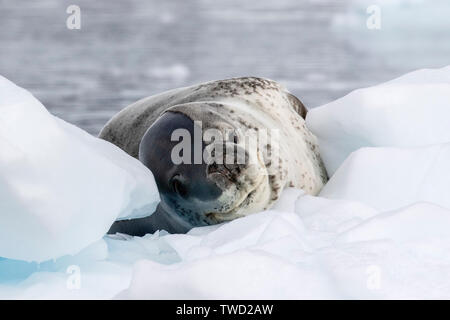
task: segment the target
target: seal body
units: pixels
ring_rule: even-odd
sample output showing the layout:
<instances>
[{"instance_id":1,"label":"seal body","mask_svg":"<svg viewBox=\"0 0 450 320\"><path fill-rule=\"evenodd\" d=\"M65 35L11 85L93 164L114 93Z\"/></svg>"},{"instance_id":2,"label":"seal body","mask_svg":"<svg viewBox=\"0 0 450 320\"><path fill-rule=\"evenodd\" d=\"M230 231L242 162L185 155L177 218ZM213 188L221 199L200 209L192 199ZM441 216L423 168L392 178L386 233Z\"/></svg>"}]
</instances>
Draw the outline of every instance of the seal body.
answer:
<instances>
[{"instance_id":1,"label":"seal body","mask_svg":"<svg viewBox=\"0 0 450 320\"><path fill-rule=\"evenodd\" d=\"M99 137L111 142L142 162L153 172L161 195L161 202L158 211L148 218L116 223L111 230L134 234L144 234L161 228L171 232L184 232L195 226L208 225L227 221L269 208L278 198L284 187L302 188L307 194L316 195L327 181L327 174L321 159L315 136L307 129L304 119L307 110L300 101L279 84L273 81L260 78L247 77L215 81L173 90L143 99L125 108L110 120L101 131ZM200 131L200 142L194 140L185 144L186 148L178 154L187 162L174 161L174 150L179 149L179 140L174 139L174 131L182 128L187 135L195 136Z\"/></svg>"}]
</instances>

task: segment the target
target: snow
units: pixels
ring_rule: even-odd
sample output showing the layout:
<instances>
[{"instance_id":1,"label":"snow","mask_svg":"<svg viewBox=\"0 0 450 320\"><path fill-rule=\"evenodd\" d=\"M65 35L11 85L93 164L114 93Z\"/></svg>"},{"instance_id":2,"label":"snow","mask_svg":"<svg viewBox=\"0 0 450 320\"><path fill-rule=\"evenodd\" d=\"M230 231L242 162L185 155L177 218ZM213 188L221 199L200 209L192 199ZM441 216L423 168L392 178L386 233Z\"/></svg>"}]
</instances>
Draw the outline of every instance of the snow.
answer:
<instances>
[{"instance_id":1,"label":"snow","mask_svg":"<svg viewBox=\"0 0 450 320\"><path fill-rule=\"evenodd\" d=\"M51 115L40 102L29 93L0 76L0 148L2 152L0 158L0 257L40 262L70 254L78 253L81 249L102 238L114 220L137 216L150 215L154 210L159 200L157 189L151 172L136 160L130 157L113 145L91 136L85 132Z\"/></svg>"},{"instance_id":2,"label":"snow","mask_svg":"<svg viewBox=\"0 0 450 320\"><path fill-rule=\"evenodd\" d=\"M448 67L437 70L420 70L381 85L359 90L309 113L307 123L317 136L331 179L318 196L306 195L303 191L290 188L284 190L279 201L269 210L251 215L223 224L193 229L186 234L171 234L161 231L140 238L121 234L92 237L80 252L41 263L0 258L0 298L117 299L450 299L450 197L448 185L450 156L449 95L450 71ZM126 175L121 169L127 164L126 170L136 182L134 190L125 182L121 189L137 192L137 196L127 195L126 213L143 198L146 188L138 188L144 184L137 176L141 167L110 146L78 132L76 128L48 116L45 110L33 116L41 115L45 130L56 128L62 142L52 141L52 146L65 151L66 135L71 138L71 148L87 148L86 154L79 152L85 161L70 162L72 167L80 166L91 175L90 185L108 180L107 192L113 192L110 181L96 161L109 161L106 165ZM37 181L56 193L56 180L39 180L32 169L42 168L42 174L49 175L50 169L59 170L56 155L49 153L52 167L40 159L39 148L33 148L34 144L25 149L31 155L26 161L9 152L1 157L1 179L15 177L13 167L28 170L26 175L17 175L17 181L23 182L18 205L27 204L28 187ZM44 211L55 203L66 209L57 213L69 215L81 235L86 227L86 216L74 210L73 195L60 201L47 195L41 211L18 211L19 219L47 219L48 224L59 222L57 214L50 220ZM100 196L95 206L96 218L112 221L115 216L125 216L117 211L112 215ZM90 196L72 175L58 171L63 179L73 179L72 190L79 192L79 205L87 205L83 200ZM28 235L17 228L15 233L8 233L15 243L27 243ZM0 126L0 142L21 134L7 136ZM107 149L112 153L108 158L100 157ZM46 236L36 232L32 236L39 240ZM86 169L89 160L96 173ZM14 220L10 217L6 222L14 228ZM24 115L12 112L18 120ZM62 195L67 186L60 184ZM3 240L0 244L1 249L7 248ZM82 171L80 180L88 179ZM103 145L91 148L94 142Z\"/></svg>"},{"instance_id":3,"label":"snow","mask_svg":"<svg viewBox=\"0 0 450 320\"><path fill-rule=\"evenodd\" d=\"M324 298L330 299L437 298L450 298L450 258L448 254L450 247L450 210L428 203L417 203L395 211L381 212L363 204L344 200L331 200L298 193L297 197L292 196L297 190L287 189L281 201L296 211L270 210L213 227L197 228L184 235L173 235L161 232L143 237L108 236L87 248L77 255L38 265L9 260L0 261L0 298L57 298L176 299L307 299ZM80 271L80 288L74 288L69 285L72 274L67 273L68 267L76 265Z\"/></svg>"},{"instance_id":4,"label":"snow","mask_svg":"<svg viewBox=\"0 0 450 320\"><path fill-rule=\"evenodd\" d=\"M356 90L337 100L322 106L313 109L308 113L306 121L308 128L318 137L321 154L329 174L331 176L351 153L362 147L411 147L450 142L450 110L448 102L450 98L450 66L439 69L427 69L415 71L393 80L376 86Z\"/></svg>"},{"instance_id":5,"label":"snow","mask_svg":"<svg viewBox=\"0 0 450 320\"><path fill-rule=\"evenodd\" d=\"M450 161L450 143L437 145L413 148L363 148L351 154L344 162L320 193L321 196L328 198L353 200L361 202L383 211L396 209L420 201L429 202L450 209L450 193L449 189L450 173L449 167Z\"/></svg>"}]
</instances>

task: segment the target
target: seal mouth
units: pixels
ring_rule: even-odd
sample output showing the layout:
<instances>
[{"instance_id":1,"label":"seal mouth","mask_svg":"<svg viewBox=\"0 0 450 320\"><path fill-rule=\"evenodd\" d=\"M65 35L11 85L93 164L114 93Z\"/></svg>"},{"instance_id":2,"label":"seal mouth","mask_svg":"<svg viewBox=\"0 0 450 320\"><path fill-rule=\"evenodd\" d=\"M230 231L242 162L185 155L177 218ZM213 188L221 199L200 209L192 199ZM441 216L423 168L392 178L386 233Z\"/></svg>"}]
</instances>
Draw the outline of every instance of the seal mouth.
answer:
<instances>
[{"instance_id":1,"label":"seal mouth","mask_svg":"<svg viewBox=\"0 0 450 320\"><path fill-rule=\"evenodd\" d=\"M250 192L248 192L246 196L241 200L236 203L233 208L227 211L223 212L209 212L204 214L207 218L217 223L234 220L236 218L245 216L245 214L235 214L240 210L248 206L252 200L256 195L259 188L264 182L264 177L262 177L258 183L254 186Z\"/></svg>"},{"instance_id":2,"label":"seal mouth","mask_svg":"<svg viewBox=\"0 0 450 320\"><path fill-rule=\"evenodd\" d=\"M256 190L254 190L247 194L247 195L244 199L237 204L234 208L229 210L225 212L210 212L205 214L206 217L216 222L222 222L234 220L237 217L232 214L239 210L242 206L246 206L250 201L252 197L254 197Z\"/></svg>"},{"instance_id":3,"label":"seal mouth","mask_svg":"<svg viewBox=\"0 0 450 320\"><path fill-rule=\"evenodd\" d=\"M249 214L251 212L245 212L245 209L249 207L254 199L267 179L267 174L262 174L260 171L255 177L255 173L252 174L255 179L248 191L232 204L232 208L228 209L227 211L223 211L217 212L218 211L204 213L204 216L212 222L210 223L219 223L233 220L237 218L243 217ZM223 179L232 185L236 185L237 181L229 178L231 177L225 175L221 172L216 178L216 180L218 176L222 178L219 181ZM263 162L259 151L256 154L257 163L256 165L262 168L265 167ZM240 174L249 174L249 172L244 172ZM238 193L240 188L237 188Z\"/></svg>"}]
</instances>

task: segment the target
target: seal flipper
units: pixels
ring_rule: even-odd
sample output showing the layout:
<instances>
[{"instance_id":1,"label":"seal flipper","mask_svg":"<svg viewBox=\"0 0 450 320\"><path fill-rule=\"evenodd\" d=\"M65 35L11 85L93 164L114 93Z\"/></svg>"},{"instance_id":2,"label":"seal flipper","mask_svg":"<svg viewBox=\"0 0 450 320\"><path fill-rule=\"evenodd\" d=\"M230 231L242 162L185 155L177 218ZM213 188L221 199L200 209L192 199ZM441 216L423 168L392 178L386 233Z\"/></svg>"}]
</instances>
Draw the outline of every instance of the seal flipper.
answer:
<instances>
[{"instance_id":1,"label":"seal flipper","mask_svg":"<svg viewBox=\"0 0 450 320\"><path fill-rule=\"evenodd\" d=\"M170 233L185 233L191 229L183 225L182 225L175 220L168 214L164 210L159 203L156 211L152 215L148 217L126 220L121 220L114 222L110 229L109 228L108 234L122 233L134 236L143 236L149 233L153 233L159 230L165 230Z\"/></svg>"}]
</instances>

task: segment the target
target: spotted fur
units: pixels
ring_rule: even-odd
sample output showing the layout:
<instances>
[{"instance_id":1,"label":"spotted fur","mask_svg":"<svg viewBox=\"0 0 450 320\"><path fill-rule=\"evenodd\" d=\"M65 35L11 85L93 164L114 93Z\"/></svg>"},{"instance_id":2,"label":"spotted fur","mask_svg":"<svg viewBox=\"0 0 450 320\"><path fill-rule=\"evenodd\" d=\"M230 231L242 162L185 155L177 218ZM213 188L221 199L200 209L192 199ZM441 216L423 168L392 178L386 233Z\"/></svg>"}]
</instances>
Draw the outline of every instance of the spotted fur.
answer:
<instances>
[{"instance_id":1,"label":"spotted fur","mask_svg":"<svg viewBox=\"0 0 450 320\"><path fill-rule=\"evenodd\" d=\"M304 119L307 111L302 102L279 84L271 80L251 77L243 77L209 82L184 88L176 89L140 100L125 108L108 122L102 130L99 137L115 144L132 156L138 158L140 141L147 130L157 119L160 115L168 110L185 114L192 119L201 120L204 128L216 128L220 130L230 127L237 129L252 129L256 131L264 129L278 129L280 134L280 143L276 146L268 144L258 147L257 153L263 158L258 168L251 170L244 170L237 175L233 186L223 186L225 192L218 205L219 210L217 214L218 220L230 220L243 215L269 208L278 198L284 187L294 187L303 189L307 194L316 195L326 182L328 178L320 156L315 136L307 129ZM238 208L229 207L233 203L240 203ZM278 153L279 158L273 159L272 155ZM226 211L227 217L220 211Z\"/></svg>"}]
</instances>

